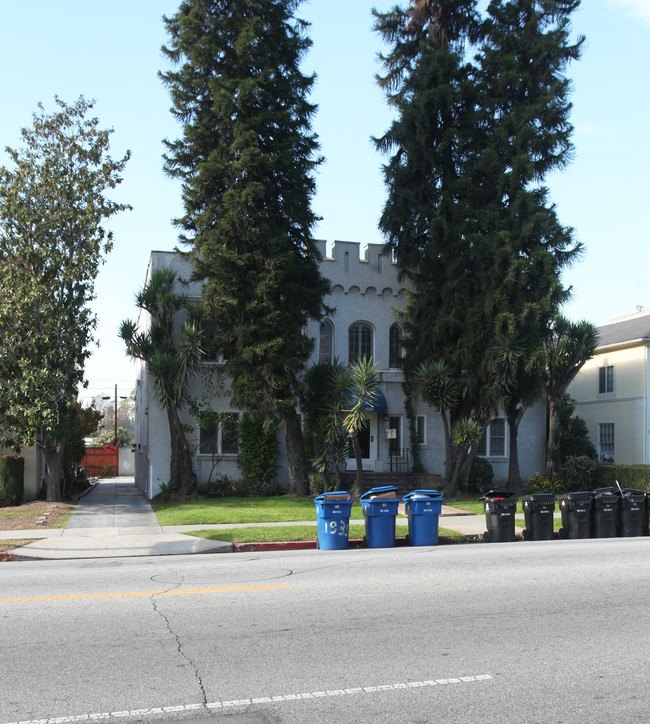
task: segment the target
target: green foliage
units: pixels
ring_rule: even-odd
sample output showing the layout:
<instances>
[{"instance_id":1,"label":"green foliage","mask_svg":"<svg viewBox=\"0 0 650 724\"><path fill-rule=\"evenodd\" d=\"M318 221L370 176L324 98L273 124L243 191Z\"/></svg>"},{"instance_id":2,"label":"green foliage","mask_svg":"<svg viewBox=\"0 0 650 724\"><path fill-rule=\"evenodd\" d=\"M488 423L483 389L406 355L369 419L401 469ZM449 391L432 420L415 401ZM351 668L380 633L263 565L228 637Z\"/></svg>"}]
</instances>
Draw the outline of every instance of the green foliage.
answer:
<instances>
[{"instance_id":1,"label":"green foliage","mask_svg":"<svg viewBox=\"0 0 650 724\"><path fill-rule=\"evenodd\" d=\"M560 459L564 470L565 461L570 457L583 456L595 458L596 451L591 441L585 421L574 413L577 403L566 393L558 408L558 424L557 435Z\"/></svg>"},{"instance_id":2,"label":"green foliage","mask_svg":"<svg viewBox=\"0 0 650 724\"><path fill-rule=\"evenodd\" d=\"M600 464L595 459L585 456L573 456L567 458L563 464L560 478L566 491L580 491L591 490L597 487L596 480L597 470Z\"/></svg>"},{"instance_id":3,"label":"green foliage","mask_svg":"<svg viewBox=\"0 0 650 724\"><path fill-rule=\"evenodd\" d=\"M290 488L297 493L306 492L307 483L301 432L295 410L298 384L314 344L304 332L310 319L321 319L329 285L319 272L320 255L311 234L317 219L310 206L315 189L314 175L320 162L317 139L310 126L315 107L307 100L315 78L301 74L301 63L311 42L305 35L305 24L295 18L296 0L267 0L243 3L230 0L215 5L198 0L184 0L175 16L164 18L170 41L163 51L173 67L160 75L170 92L175 117L183 123L182 136L166 143L165 171L182 182L184 213L176 222L181 231L181 241L189 246L196 279L204 281L203 300L206 317L213 322L217 346L229 351L228 372L231 378L233 403L241 408L279 415L286 438Z\"/></svg>"},{"instance_id":4,"label":"green foliage","mask_svg":"<svg viewBox=\"0 0 650 724\"><path fill-rule=\"evenodd\" d=\"M621 487L642 490L650 490L650 466L646 465L628 465L606 464L600 463L596 471L595 482L594 487L608 487L615 486L617 479Z\"/></svg>"},{"instance_id":5,"label":"green foliage","mask_svg":"<svg viewBox=\"0 0 650 724\"><path fill-rule=\"evenodd\" d=\"M94 280L112 244L112 234L102 227L104 220L129 207L110 200L107 195L118 186L130 153L116 161L108 154L111 131L99 129L97 119L86 117L94 105L82 97L71 106L56 97L57 111L48 115L41 105L33 117L33 127L21 130L23 144L20 149L6 149L13 168L0 167L0 328L2 335L0 353L0 444L14 447L37 444L45 456L48 500L61 500L60 478L65 442L75 421L75 405L78 386L84 382L84 365L97 321L89 306L94 297Z\"/></svg>"},{"instance_id":6,"label":"green foliage","mask_svg":"<svg viewBox=\"0 0 650 724\"><path fill-rule=\"evenodd\" d=\"M277 438L277 422L269 419L259 413L251 412L243 412L239 426L239 444L238 465L241 471L250 495L263 496L278 494L280 490L278 483L274 480L277 467L277 461L279 453Z\"/></svg>"},{"instance_id":7,"label":"green foliage","mask_svg":"<svg viewBox=\"0 0 650 724\"><path fill-rule=\"evenodd\" d=\"M453 0L443 3L416 0L383 13L374 10L375 26L389 49L382 55L383 73L378 80L397 118L375 145L389 157L384 167L387 198L379 225L411 290L403 316L406 384L413 382L423 363L439 365L437 378L429 375L426 395L440 411L445 433L447 482L454 491L468 455L451 440L455 426L465 418L484 426L502 401L510 424L516 428L525 408L538 398L544 368L543 339L546 328L567 294L560 281L561 270L580 253L570 228L561 225L544 184L546 174L567 164L571 154L569 83L565 75L569 62L579 57L581 40L571 43L569 19L578 2L514 0L493 0L481 16L478 0Z\"/></svg>"},{"instance_id":8,"label":"green foliage","mask_svg":"<svg viewBox=\"0 0 650 724\"><path fill-rule=\"evenodd\" d=\"M207 495L221 498L226 497L238 496L245 497L248 495L248 489L243 481L233 479L230 475L220 473L216 475L214 480L209 482L206 489Z\"/></svg>"},{"instance_id":9,"label":"green foliage","mask_svg":"<svg viewBox=\"0 0 650 724\"><path fill-rule=\"evenodd\" d=\"M68 432L65 451L62 462L65 497L68 497L85 489L89 483L87 474L81 463L86 451L85 439L95 433L102 417L102 413L92 407L85 408L78 402L71 412L71 419Z\"/></svg>"},{"instance_id":10,"label":"green foliage","mask_svg":"<svg viewBox=\"0 0 650 724\"><path fill-rule=\"evenodd\" d=\"M17 456L5 456L0 456L0 492L9 505L19 505L22 503L24 494L24 458Z\"/></svg>"},{"instance_id":11,"label":"green foliage","mask_svg":"<svg viewBox=\"0 0 650 724\"><path fill-rule=\"evenodd\" d=\"M467 480L467 490L469 493L480 492L485 492L489 490L493 487L494 473L492 466L488 461L481 457L475 456L472 462Z\"/></svg>"},{"instance_id":12,"label":"green foliage","mask_svg":"<svg viewBox=\"0 0 650 724\"><path fill-rule=\"evenodd\" d=\"M564 483L558 478L550 478L546 476L542 476L536 472L530 479L528 485L531 493L550 493L554 495L557 495L564 492Z\"/></svg>"},{"instance_id":13,"label":"green foliage","mask_svg":"<svg viewBox=\"0 0 650 724\"><path fill-rule=\"evenodd\" d=\"M114 430L103 430L91 440L90 447L103 447L106 445L121 447L128 447L132 445L133 441L128 431L122 427L118 427L117 432L117 440L115 437Z\"/></svg>"},{"instance_id":14,"label":"green foliage","mask_svg":"<svg viewBox=\"0 0 650 724\"><path fill-rule=\"evenodd\" d=\"M176 316L189 307L187 297L177 291L179 281L176 272L168 268L155 270L144 287L136 296L136 305L150 316L150 327L140 330L135 322L127 320L121 323L119 334L125 344L128 356L145 362L153 379L153 388L155 397L167 414L171 445L169 483L177 494L186 497L194 492L197 482L192 463L192 458L184 428L180 420L180 411L190 402L189 383L199 370L202 334L197 322L191 317L180 326L176 324Z\"/></svg>"},{"instance_id":15,"label":"green foliage","mask_svg":"<svg viewBox=\"0 0 650 724\"><path fill-rule=\"evenodd\" d=\"M175 491L175 487L168 482L166 483L162 483L160 486L158 495L156 496L156 500L163 503L168 503L171 499ZM104 477L101 474L100 477Z\"/></svg>"}]
</instances>

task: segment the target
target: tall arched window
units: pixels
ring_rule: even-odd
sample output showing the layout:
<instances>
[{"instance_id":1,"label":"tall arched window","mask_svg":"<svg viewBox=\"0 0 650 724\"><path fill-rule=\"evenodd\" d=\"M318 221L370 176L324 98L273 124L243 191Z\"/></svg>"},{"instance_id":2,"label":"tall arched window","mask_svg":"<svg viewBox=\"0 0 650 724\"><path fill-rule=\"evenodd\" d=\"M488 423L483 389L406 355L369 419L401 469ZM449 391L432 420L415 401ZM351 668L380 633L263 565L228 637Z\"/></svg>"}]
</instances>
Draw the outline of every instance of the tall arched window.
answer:
<instances>
[{"instance_id":1,"label":"tall arched window","mask_svg":"<svg viewBox=\"0 0 650 724\"><path fill-rule=\"evenodd\" d=\"M370 359L373 355L373 331L370 325L364 322L357 322L349 327L349 353L348 358L350 365L364 357Z\"/></svg>"},{"instance_id":2,"label":"tall arched window","mask_svg":"<svg viewBox=\"0 0 650 724\"><path fill-rule=\"evenodd\" d=\"M333 358L333 324L326 320L320 323L319 346L319 362L324 363L331 362Z\"/></svg>"},{"instance_id":3,"label":"tall arched window","mask_svg":"<svg viewBox=\"0 0 650 724\"><path fill-rule=\"evenodd\" d=\"M398 369L401 367L402 351L402 331L398 324L394 324L390 327L389 334L389 368L394 369Z\"/></svg>"}]
</instances>

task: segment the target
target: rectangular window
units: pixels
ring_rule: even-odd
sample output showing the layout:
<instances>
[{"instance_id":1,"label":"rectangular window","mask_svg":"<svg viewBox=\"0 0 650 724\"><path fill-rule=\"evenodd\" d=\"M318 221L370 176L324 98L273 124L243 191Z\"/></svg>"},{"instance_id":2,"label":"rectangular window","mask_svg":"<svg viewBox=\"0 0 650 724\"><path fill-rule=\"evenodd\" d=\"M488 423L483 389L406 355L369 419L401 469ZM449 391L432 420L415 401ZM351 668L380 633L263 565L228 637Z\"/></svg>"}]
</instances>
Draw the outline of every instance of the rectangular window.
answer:
<instances>
[{"instance_id":1,"label":"rectangular window","mask_svg":"<svg viewBox=\"0 0 650 724\"><path fill-rule=\"evenodd\" d=\"M417 441L419 445L426 445L426 417L423 415L418 415L416 418L416 433Z\"/></svg>"},{"instance_id":2,"label":"rectangular window","mask_svg":"<svg viewBox=\"0 0 650 724\"><path fill-rule=\"evenodd\" d=\"M229 413L222 414L220 423L214 422L203 427L199 428L199 453L209 455L225 455L238 453L238 431L239 413Z\"/></svg>"},{"instance_id":3,"label":"rectangular window","mask_svg":"<svg viewBox=\"0 0 650 724\"><path fill-rule=\"evenodd\" d=\"M601 423L598 427L598 453L599 459L603 462L609 462L613 463L615 459L615 428L614 423Z\"/></svg>"},{"instance_id":4,"label":"rectangular window","mask_svg":"<svg viewBox=\"0 0 650 724\"><path fill-rule=\"evenodd\" d=\"M477 455L484 457L506 457L506 426L504 418L495 418L489 425L479 445Z\"/></svg>"},{"instance_id":5,"label":"rectangular window","mask_svg":"<svg viewBox=\"0 0 650 724\"><path fill-rule=\"evenodd\" d=\"M232 356L229 349L224 348L219 342L217 326L214 321L202 319L200 323L202 332L203 333L201 347L202 350L201 361L206 362L214 362L223 363L228 361Z\"/></svg>"},{"instance_id":6,"label":"rectangular window","mask_svg":"<svg viewBox=\"0 0 650 724\"><path fill-rule=\"evenodd\" d=\"M606 394L614 392L614 365L599 367L599 394Z\"/></svg>"}]
</instances>

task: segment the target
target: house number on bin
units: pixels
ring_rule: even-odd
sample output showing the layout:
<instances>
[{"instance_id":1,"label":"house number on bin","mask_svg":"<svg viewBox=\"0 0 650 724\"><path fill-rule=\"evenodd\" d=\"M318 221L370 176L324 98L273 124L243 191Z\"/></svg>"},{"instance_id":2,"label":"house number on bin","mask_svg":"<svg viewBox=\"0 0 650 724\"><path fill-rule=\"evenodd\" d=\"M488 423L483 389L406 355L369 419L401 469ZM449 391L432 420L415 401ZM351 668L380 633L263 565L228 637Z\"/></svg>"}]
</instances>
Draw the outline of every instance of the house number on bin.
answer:
<instances>
[{"instance_id":1,"label":"house number on bin","mask_svg":"<svg viewBox=\"0 0 650 724\"><path fill-rule=\"evenodd\" d=\"M349 528L349 522L346 520L332 520L326 523L326 532L331 535L348 536Z\"/></svg>"}]
</instances>

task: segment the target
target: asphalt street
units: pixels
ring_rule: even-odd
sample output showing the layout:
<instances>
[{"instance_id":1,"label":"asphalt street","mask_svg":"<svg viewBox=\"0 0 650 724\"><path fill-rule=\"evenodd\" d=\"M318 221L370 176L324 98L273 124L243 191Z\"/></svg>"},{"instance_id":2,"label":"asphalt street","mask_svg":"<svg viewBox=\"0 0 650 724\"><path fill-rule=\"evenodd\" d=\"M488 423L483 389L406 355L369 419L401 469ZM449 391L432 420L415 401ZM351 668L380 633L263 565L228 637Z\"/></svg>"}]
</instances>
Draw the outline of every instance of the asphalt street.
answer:
<instances>
[{"instance_id":1,"label":"asphalt street","mask_svg":"<svg viewBox=\"0 0 650 724\"><path fill-rule=\"evenodd\" d=\"M102 721L353 722L645 722L650 719L647 683L650 624L648 617L650 538L462 545L421 548L232 554L66 561L29 561L1 566L0 618L4 673L0 677L0 723Z\"/></svg>"}]
</instances>

